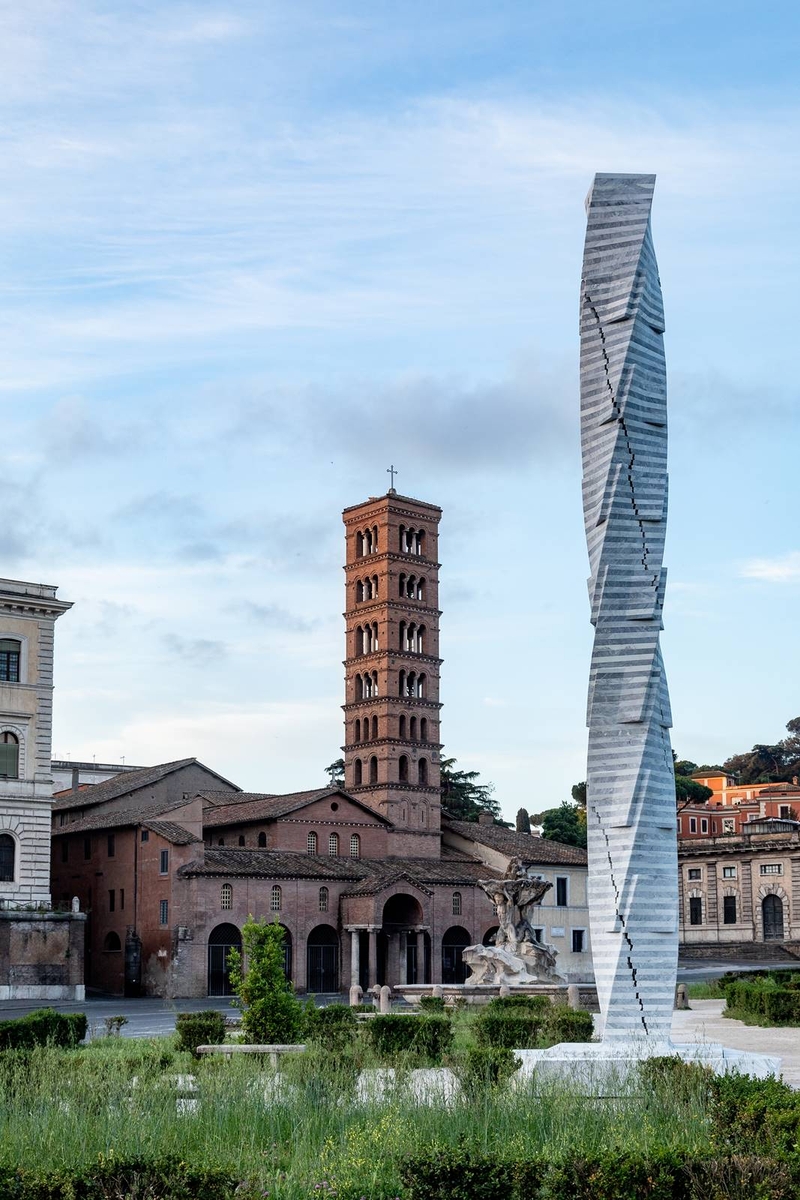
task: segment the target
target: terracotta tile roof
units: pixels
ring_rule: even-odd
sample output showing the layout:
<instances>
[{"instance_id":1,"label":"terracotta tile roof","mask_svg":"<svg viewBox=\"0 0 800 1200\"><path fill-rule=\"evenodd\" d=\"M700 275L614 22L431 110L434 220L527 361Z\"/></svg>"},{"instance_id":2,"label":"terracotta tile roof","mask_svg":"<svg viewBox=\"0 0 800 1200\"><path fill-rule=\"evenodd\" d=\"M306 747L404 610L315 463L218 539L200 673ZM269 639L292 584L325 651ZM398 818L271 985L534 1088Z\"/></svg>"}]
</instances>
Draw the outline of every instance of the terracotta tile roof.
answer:
<instances>
[{"instance_id":1,"label":"terracotta tile roof","mask_svg":"<svg viewBox=\"0 0 800 1200\"><path fill-rule=\"evenodd\" d=\"M204 861L197 860L184 865L178 871L179 876L209 876L228 875L275 879L304 879L359 880L369 865L360 860L307 855L299 852L221 848L206 848Z\"/></svg>"},{"instance_id":2,"label":"terracotta tile roof","mask_svg":"<svg viewBox=\"0 0 800 1200\"><path fill-rule=\"evenodd\" d=\"M80 819L52 829L52 836L55 837L93 831L102 829L127 828L145 823L176 807L175 802L164 802L139 808L133 808L108 812L96 812Z\"/></svg>"},{"instance_id":3,"label":"terracotta tile roof","mask_svg":"<svg viewBox=\"0 0 800 1200\"><path fill-rule=\"evenodd\" d=\"M369 871L362 880L347 890L346 895L375 894L396 883L406 880L424 891L430 891L432 886L473 887L478 879L501 877L499 873L483 863L468 861L417 859L389 859L382 862L372 861L364 863Z\"/></svg>"},{"instance_id":4,"label":"terracotta tile roof","mask_svg":"<svg viewBox=\"0 0 800 1200\"><path fill-rule=\"evenodd\" d=\"M307 855L300 852L215 847L206 849L204 859L191 862L179 868L178 874L183 876L232 875L272 879L322 879L349 881L354 885L348 888L346 894L367 894L379 891L400 879L407 879L419 886L431 885L472 886L478 878L491 877L497 873L482 863L466 861L441 861L428 859L390 859L382 861Z\"/></svg>"},{"instance_id":5,"label":"terracotta tile roof","mask_svg":"<svg viewBox=\"0 0 800 1200\"><path fill-rule=\"evenodd\" d=\"M389 821L379 813L339 788L325 787L318 789L281 795L254 793L241 793L232 799L220 800L227 794L218 792L202 792L198 793L203 800L208 802L204 807L204 826L213 828L250 821L271 820L288 814L326 797L341 796L357 806L384 825L390 825Z\"/></svg>"},{"instance_id":6,"label":"terracotta tile roof","mask_svg":"<svg viewBox=\"0 0 800 1200\"><path fill-rule=\"evenodd\" d=\"M143 825L168 841L177 845L186 845L196 842L201 843L201 839L197 837L184 827L172 821L148 820Z\"/></svg>"},{"instance_id":7,"label":"terracotta tile roof","mask_svg":"<svg viewBox=\"0 0 800 1200\"><path fill-rule=\"evenodd\" d=\"M133 771L126 771L78 792L65 794L55 800L52 811L59 812L79 808L89 808L157 783L167 776L185 767L196 764L213 774L223 783L230 782L206 767L195 758L186 758L180 760L143 768ZM231 783L229 788L238 793L238 787Z\"/></svg>"},{"instance_id":8,"label":"terracotta tile roof","mask_svg":"<svg viewBox=\"0 0 800 1200\"><path fill-rule=\"evenodd\" d=\"M507 829L501 826L451 820L442 820L442 832L451 831L476 843L525 860L534 864L551 865L587 865L587 853L585 849Z\"/></svg>"}]
</instances>

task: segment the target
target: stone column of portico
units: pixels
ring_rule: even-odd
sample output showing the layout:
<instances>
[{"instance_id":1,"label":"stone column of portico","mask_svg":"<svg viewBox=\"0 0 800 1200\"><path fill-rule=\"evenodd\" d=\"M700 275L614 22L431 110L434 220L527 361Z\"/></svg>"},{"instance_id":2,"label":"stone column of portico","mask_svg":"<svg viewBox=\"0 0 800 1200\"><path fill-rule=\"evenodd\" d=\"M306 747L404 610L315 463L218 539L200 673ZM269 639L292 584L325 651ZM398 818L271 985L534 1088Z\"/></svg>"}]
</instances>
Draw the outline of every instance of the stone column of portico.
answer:
<instances>
[{"instance_id":1,"label":"stone column of portico","mask_svg":"<svg viewBox=\"0 0 800 1200\"><path fill-rule=\"evenodd\" d=\"M399 955L398 972L398 982L402 985L408 983L407 972L407 943L408 935L407 931L400 931L398 938L398 951Z\"/></svg>"},{"instance_id":2,"label":"stone column of portico","mask_svg":"<svg viewBox=\"0 0 800 1200\"><path fill-rule=\"evenodd\" d=\"M377 933L378 931L376 927L370 927L369 932L368 971L368 986L371 987L377 986Z\"/></svg>"},{"instance_id":3,"label":"stone column of portico","mask_svg":"<svg viewBox=\"0 0 800 1200\"><path fill-rule=\"evenodd\" d=\"M408 932L408 940L409 946L415 950L414 958L415 968L415 973L414 982L418 984L421 980L419 952L419 932L415 929Z\"/></svg>"},{"instance_id":4,"label":"stone column of portico","mask_svg":"<svg viewBox=\"0 0 800 1200\"><path fill-rule=\"evenodd\" d=\"M353 928L349 930L351 939L351 972L350 985L359 985L360 965L360 930Z\"/></svg>"}]
</instances>

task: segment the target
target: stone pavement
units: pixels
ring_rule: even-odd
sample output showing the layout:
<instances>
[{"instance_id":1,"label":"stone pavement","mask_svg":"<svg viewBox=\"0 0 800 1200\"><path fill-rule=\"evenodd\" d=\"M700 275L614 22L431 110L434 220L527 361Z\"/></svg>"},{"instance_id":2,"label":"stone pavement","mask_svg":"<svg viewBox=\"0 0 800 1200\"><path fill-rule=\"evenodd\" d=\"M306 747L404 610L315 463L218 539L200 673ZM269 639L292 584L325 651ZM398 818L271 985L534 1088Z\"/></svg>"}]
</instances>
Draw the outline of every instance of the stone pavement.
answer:
<instances>
[{"instance_id":1,"label":"stone pavement","mask_svg":"<svg viewBox=\"0 0 800 1200\"><path fill-rule=\"evenodd\" d=\"M672 1036L674 1042L714 1042L733 1049L757 1052L781 1057L784 1080L794 1088L800 1088L800 1030L792 1027L768 1028L746 1025L739 1021L722 1017L724 1001L720 999L690 1000L690 1010L676 1010L673 1015Z\"/></svg>"}]
</instances>

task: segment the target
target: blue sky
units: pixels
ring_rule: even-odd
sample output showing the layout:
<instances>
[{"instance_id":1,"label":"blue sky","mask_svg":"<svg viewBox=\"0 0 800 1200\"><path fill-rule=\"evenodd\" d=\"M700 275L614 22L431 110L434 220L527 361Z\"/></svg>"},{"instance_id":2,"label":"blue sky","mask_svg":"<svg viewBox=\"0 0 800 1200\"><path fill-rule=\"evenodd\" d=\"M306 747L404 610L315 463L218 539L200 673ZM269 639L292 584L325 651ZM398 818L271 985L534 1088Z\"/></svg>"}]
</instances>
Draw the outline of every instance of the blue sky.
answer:
<instances>
[{"instance_id":1,"label":"blue sky","mask_svg":"<svg viewBox=\"0 0 800 1200\"><path fill-rule=\"evenodd\" d=\"M798 10L791 4L416 3L33 3L0 6L0 315L4 422L0 574L56 583L76 607L58 624L55 754L148 763L193 753L248 788L276 791L315 786L342 741L342 508L386 489L389 462L399 466L398 489L441 505L445 751L494 782L505 812L555 805L585 773L585 692L590 648L577 419L577 304L586 194L595 170L657 172L653 229L665 296L671 427L671 505L664 643L679 754L706 762L779 737L798 705L796 618L800 588L797 466L796 281L798 277Z\"/></svg>"}]
</instances>

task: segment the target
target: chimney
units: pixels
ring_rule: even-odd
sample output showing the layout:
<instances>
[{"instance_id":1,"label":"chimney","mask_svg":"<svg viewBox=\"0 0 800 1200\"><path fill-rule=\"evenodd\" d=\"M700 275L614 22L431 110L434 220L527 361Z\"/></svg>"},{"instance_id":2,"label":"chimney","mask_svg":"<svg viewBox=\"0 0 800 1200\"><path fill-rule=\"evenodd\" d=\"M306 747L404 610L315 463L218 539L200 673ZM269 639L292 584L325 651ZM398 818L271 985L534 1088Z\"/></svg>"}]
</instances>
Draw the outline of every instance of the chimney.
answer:
<instances>
[{"instance_id":1,"label":"chimney","mask_svg":"<svg viewBox=\"0 0 800 1200\"><path fill-rule=\"evenodd\" d=\"M478 825L494 825L494 818L490 812L483 810L478 814Z\"/></svg>"},{"instance_id":2,"label":"chimney","mask_svg":"<svg viewBox=\"0 0 800 1200\"><path fill-rule=\"evenodd\" d=\"M79 776L80 772L78 766L73 766L71 776L71 789L74 794L78 793L80 789L79 780Z\"/></svg>"},{"instance_id":3,"label":"chimney","mask_svg":"<svg viewBox=\"0 0 800 1200\"><path fill-rule=\"evenodd\" d=\"M792 782L793 786L798 786L798 776L796 775L792 777Z\"/></svg>"}]
</instances>

